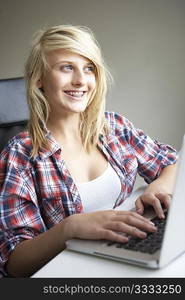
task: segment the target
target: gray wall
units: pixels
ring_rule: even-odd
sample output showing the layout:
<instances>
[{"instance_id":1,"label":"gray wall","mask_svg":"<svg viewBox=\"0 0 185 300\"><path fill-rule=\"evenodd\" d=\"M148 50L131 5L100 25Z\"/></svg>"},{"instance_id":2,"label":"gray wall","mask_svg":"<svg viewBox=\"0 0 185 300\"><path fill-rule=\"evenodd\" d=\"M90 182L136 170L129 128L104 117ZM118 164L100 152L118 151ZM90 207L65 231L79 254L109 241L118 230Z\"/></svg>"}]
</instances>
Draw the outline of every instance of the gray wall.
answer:
<instances>
[{"instance_id":1,"label":"gray wall","mask_svg":"<svg viewBox=\"0 0 185 300\"><path fill-rule=\"evenodd\" d=\"M73 0L69 1L63 0L0 0L0 35L1 39L0 54L0 78L9 78L23 75L24 64L33 34L38 29L52 25L68 23L89 26L95 33L101 45L106 60L111 70L115 81L114 85L108 95L107 104L107 109L119 112L127 117L137 126L145 130L150 136L171 144L179 150L182 137L185 131L185 9L185 0Z\"/></svg>"}]
</instances>

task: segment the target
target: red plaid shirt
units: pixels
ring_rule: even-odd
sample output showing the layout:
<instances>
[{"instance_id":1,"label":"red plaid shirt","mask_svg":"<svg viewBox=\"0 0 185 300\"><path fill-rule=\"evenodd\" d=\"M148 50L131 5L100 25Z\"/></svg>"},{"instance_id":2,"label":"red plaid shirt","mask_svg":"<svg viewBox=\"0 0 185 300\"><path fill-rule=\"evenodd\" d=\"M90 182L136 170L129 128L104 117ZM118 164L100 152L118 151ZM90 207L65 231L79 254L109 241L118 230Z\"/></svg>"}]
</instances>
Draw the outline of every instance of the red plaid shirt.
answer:
<instances>
[{"instance_id":1,"label":"red plaid shirt","mask_svg":"<svg viewBox=\"0 0 185 300\"><path fill-rule=\"evenodd\" d=\"M50 133L46 133L50 143L50 150L46 151L40 151L35 158L30 158L32 147L28 132L22 132L11 140L0 156L0 266L3 267L11 252L17 244L26 239L31 239L60 222L69 215L83 212L83 207L78 190L62 158L62 150ZM121 182L121 192L117 200L115 198L115 207L121 204L131 193L133 189L137 174L143 177L148 184L158 177L163 167L174 163L177 158L177 154L175 150L168 145L160 143L145 135L143 131L135 128L132 123L125 118L115 113L106 112L106 118L111 131L107 136L100 135L98 146L117 173Z\"/></svg>"}]
</instances>

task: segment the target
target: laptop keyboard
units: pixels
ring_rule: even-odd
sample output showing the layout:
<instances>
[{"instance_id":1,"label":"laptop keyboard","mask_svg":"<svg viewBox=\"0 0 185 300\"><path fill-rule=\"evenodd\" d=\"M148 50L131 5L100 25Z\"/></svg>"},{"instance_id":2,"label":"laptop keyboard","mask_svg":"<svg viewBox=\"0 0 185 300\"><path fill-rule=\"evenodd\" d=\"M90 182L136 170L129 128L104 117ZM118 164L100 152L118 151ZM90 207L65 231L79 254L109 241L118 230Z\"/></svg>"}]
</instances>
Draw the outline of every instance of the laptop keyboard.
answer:
<instances>
[{"instance_id":1,"label":"laptop keyboard","mask_svg":"<svg viewBox=\"0 0 185 300\"><path fill-rule=\"evenodd\" d=\"M165 216L165 219L161 219L157 216L150 220L155 224L156 228L157 226L157 231L153 233L148 233L146 238L145 239L141 239L136 237L130 237L128 242L126 243L108 242L107 245L108 246L114 245L118 248L122 248L135 251L139 251L145 253L153 254L158 250L161 248L164 232L166 222L167 212L164 212Z\"/></svg>"}]
</instances>

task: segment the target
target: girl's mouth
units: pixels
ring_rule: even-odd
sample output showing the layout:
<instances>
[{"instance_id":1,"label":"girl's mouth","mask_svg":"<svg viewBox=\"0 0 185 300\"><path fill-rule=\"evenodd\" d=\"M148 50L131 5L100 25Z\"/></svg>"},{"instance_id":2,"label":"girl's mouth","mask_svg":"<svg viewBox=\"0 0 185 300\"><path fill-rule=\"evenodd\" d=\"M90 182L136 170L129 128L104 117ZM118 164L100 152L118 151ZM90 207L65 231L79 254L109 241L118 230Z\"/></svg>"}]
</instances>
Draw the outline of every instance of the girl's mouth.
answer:
<instances>
[{"instance_id":1,"label":"girl's mouth","mask_svg":"<svg viewBox=\"0 0 185 300\"><path fill-rule=\"evenodd\" d=\"M86 92L87 91L64 91L64 93L73 98L75 98L79 99L83 97Z\"/></svg>"}]
</instances>

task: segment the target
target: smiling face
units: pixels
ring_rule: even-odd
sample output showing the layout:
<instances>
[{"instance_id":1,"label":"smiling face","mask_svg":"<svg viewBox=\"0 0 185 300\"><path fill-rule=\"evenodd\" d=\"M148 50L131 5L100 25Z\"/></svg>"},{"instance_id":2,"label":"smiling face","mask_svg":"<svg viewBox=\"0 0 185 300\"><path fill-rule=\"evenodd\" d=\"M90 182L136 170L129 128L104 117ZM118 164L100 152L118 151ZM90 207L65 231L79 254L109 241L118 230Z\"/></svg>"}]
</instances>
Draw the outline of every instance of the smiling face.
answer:
<instances>
[{"instance_id":1,"label":"smiling face","mask_svg":"<svg viewBox=\"0 0 185 300\"><path fill-rule=\"evenodd\" d=\"M47 62L49 67L44 74L39 82L39 87L43 89L45 97L49 103L50 107L50 115L55 116L61 116L68 113L78 113L83 112L86 108L90 98L96 87L95 67L91 61L81 55L62 49L50 51L47 57Z\"/></svg>"}]
</instances>

